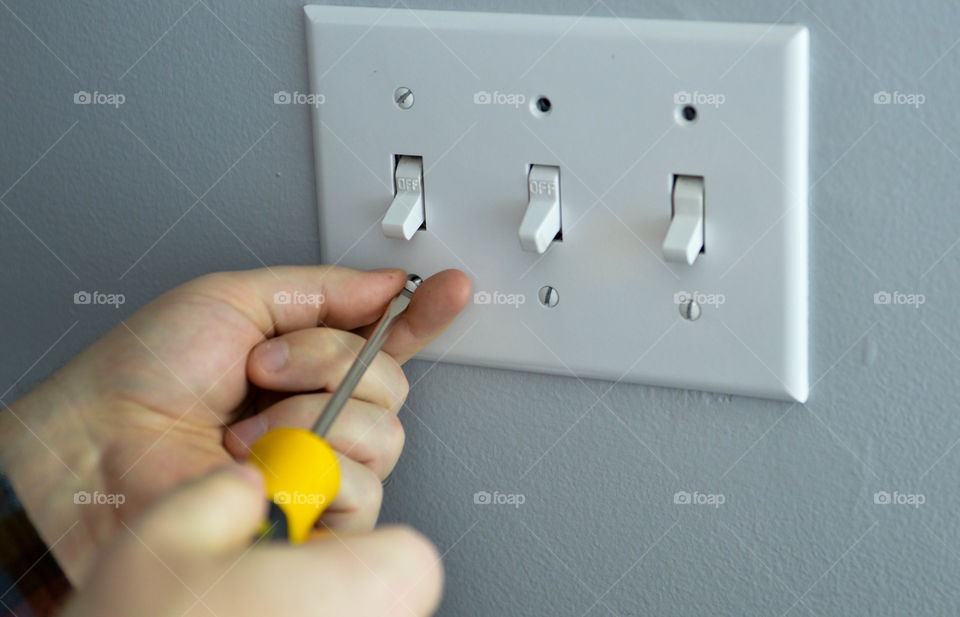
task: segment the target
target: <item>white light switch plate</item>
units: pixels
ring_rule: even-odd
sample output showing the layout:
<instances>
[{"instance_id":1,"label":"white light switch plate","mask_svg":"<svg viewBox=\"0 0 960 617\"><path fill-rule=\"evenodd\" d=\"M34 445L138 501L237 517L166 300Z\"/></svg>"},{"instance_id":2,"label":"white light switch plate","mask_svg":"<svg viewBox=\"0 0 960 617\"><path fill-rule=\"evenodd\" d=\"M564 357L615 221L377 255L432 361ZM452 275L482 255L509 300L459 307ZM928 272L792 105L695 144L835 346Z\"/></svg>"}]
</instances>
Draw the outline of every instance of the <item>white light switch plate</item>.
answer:
<instances>
[{"instance_id":1,"label":"white light switch plate","mask_svg":"<svg viewBox=\"0 0 960 617\"><path fill-rule=\"evenodd\" d=\"M311 84L314 106L320 237L324 261L363 269L395 265L425 277L450 266L466 271L474 282L475 302L418 357L471 364L800 401L808 396L807 279L808 33L803 26L634 20L630 19L308 6L306 10ZM705 250L692 265L664 262L661 247L671 219L671 192L674 174L704 177ZM522 250L517 233L528 202L527 172L532 163L560 168L562 238L541 255ZM408 241L384 237L380 222L394 196L394 155L422 156L426 225ZM682 294L695 295L701 306L699 320L682 318L677 302ZM560 301L553 309L542 306L537 292L551 285ZM413 105L404 109L393 100L399 87L411 89ZM550 100L549 114L540 113L534 102L542 95ZM682 117L686 103L697 108L694 123Z\"/></svg>"}]
</instances>

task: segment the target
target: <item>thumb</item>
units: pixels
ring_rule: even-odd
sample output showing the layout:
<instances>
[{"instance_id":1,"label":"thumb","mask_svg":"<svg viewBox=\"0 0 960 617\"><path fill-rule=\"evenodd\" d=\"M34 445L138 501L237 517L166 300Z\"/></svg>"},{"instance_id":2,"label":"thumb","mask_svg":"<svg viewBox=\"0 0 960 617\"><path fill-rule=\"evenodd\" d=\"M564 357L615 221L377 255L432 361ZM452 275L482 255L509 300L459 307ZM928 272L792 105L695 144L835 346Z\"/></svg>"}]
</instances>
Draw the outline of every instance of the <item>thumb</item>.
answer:
<instances>
[{"instance_id":1,"label":"thumb","mask_svg":"<svg viewBox=\"0 0 960 617\"><path fill-rule=\"evenodd\" d=\"M266 503L262 477L256 469L248 465L233 464L218 469L178 488L151 508L136 526L141 540L157 552L224 552L244 547L250 543L265 515Z\"/></svg>"}]
</instances>

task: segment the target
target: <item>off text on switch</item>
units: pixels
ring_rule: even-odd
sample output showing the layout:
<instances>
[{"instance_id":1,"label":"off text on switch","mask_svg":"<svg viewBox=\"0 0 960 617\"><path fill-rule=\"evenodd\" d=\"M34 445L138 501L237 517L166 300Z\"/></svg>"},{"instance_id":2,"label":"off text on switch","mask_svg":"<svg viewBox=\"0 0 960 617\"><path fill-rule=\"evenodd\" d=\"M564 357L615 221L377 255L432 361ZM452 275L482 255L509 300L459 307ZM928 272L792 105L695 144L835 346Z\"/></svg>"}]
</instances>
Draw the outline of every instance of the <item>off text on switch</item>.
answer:
<instances>
[{"instance_id":1,"label":"off text on switch","mask_svg":"<svg viewBox=\"0 0 960 617\"><path fill-rule=\"evenodd\" d=\"M417 230L425 226L425 213L423 189L422 157L404 156L396 157L396 165L394 175L395 195L382 221L382 231L388 237L410 240Z\"/></svg>"},{"instance_id":2,"label":"off text on switch","mask_svg":"<svg viewBox=\"0 0 960 617\"><path fill-rule=\"evenodd\" d=\"M531 165L528 175L528 204L519 229L520 244L523 250L540 254L544 253L550 245L561 233L561 212L560 171L558 166Z\"/></svg>"}]
</instances>

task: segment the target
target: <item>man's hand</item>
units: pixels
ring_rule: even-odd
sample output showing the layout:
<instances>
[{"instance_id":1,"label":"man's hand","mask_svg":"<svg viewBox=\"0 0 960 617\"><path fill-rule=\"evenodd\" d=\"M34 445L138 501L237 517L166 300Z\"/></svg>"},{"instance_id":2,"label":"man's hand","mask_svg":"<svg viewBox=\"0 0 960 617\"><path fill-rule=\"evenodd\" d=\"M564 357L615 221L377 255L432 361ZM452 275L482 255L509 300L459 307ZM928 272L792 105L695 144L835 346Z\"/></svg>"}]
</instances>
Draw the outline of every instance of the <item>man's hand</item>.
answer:
<instances>
[{"instance_id":1,"label":"man's hand","mask_svg":"<svg viewBox=\"0 0 960 617\"><path fill-rule=\"evenodd\" d=\"M259 617L266 615L347 615L366 617L386 615L428 616L436 608L442 584L442 567L433 545L411 530L397 527L310 542L297 546L267 544L250 548L249 543L264 512L263 489L259 474L250 467L233 465L180 487L171 496L162 498L142 516L120 528L93 568L89 584L68 603L62 617L151 617L157 615Z\"/></svg>"},{"instance_id":2,"label":"man's hand","mask_svg":"<svg viewBox=\"0 0 960 617\"><path fill-rule=\"evenodd\" d=\"M159 297L124 322L0 416L0 452L6 472L39 530L73 583L83 580L96 550L123 521L135 515L170 488L236 458L245 458L248 448L266 429L282 425L310 427L364 342L363 338L405 282L405 273L396 269L366 273L336 267L306 266L214 274L195 279ZM470 295L470 283L463 273L449 269L430 278L423 283L326 438L341 454L342 485L340 494L321 519L322 524L345 532L371 529L380 507L381 481L397 462L404 436L396 416L409 388L400 366L446 327L465 305ZM90 494L92 503L75 503L81 491ZM96 495L112 497L113 503L97 503Z\"/></svg>"}]
</instances>

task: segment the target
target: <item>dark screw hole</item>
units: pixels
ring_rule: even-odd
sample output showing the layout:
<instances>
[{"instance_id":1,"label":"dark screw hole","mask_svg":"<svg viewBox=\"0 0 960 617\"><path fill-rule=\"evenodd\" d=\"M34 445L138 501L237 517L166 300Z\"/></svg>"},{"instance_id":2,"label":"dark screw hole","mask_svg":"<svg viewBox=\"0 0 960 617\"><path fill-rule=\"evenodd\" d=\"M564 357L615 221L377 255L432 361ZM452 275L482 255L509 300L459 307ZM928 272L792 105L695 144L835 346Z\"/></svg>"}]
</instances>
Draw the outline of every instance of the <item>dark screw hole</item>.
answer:
<instances>
[{"instance_id":1,"label":"dark screw hole","mask_svg":"<svg viewBox=\"0 0 960 617\"><path fill-rule=\"evenodd\" d=\"M551 108L551 103L549 99L545 97L539 97L536 102L536 106L538 110L542 113L548 113Z\"/></svg>"},{"instance_id":2,"label":"dark screw hole","mask_svg":"<svg viewBox=\"0 0 960 617\"><path fill-rule=\"evenodd\" d=\"M686 105L682 111L682 116L686 121L691 122L695 121L697 117L697 112L696 108L691 105Z\"/></svg>"}]
</instances>

